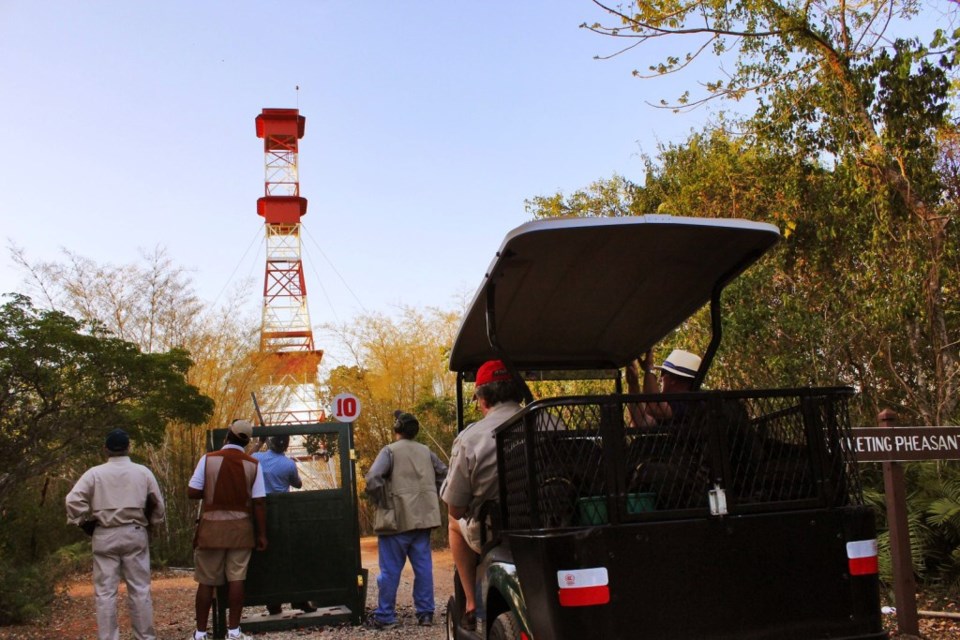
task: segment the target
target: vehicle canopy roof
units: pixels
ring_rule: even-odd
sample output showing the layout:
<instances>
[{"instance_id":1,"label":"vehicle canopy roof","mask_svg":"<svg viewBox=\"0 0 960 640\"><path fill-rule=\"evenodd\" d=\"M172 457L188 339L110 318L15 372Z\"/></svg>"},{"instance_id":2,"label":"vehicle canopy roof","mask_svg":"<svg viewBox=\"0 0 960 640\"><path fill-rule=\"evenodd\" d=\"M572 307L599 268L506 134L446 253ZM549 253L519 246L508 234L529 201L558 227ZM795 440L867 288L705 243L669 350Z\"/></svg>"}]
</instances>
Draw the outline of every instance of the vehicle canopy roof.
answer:
<instances>
[{"instance_id":1,"label":"vehicle canopy roof","mask_svg":"<svg viewBox=\"0 0 960 640\"><path fill-rule=\"evenodd\" d=\"M620 368L654 345L708 301L777 242L780 234L774 225L742 220L681 217L664 214L617 218L566 218L535 221L519 226L507 234L466 313L450 355L451 371L475 371L485 360L502 358L519 370L572 370Z\"/></svg>"}]
</instances>

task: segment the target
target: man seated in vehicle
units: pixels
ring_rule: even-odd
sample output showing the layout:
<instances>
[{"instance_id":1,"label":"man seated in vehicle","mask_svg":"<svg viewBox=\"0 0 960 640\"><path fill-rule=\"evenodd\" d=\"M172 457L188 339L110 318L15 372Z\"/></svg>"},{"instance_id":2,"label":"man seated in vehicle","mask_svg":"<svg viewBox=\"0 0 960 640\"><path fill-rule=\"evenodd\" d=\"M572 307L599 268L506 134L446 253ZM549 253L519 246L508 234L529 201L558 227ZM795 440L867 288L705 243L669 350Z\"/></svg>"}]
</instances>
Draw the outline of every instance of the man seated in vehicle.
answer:
<instances>
[{"instance_id":1,"label":"man seated in vehicle","mask_svg":"<svg viewBox=\"0 0 960 640\"><path fill-rule=\"evenodd\" d=\"M487 361L478 369L475 384L475 399L483 418L465 428L454 440L448 474L441 490L440 497L448 505L449 523L448 527L451 552L463 587L465 599L465 611L460 623L463 628L472 630L476 628L476 597L475 590L477 558L481 550L480 535L480 508L486 502L498 497L498 482L494 430L520 410L521 393L503 362L499 360Z\"/></svg>"},{"instance_id":2,"label":"man seated in vehicle","mask_svg":"<svg viewBox=\"0 0 960 640\"><path fill-rule=\"evenodd\" d=\"M687 351L674 349L660 367L653 367L652 349L645 352L643 360L643 394L670 393L687 393L693 391L693 382L701 363L701 357ZM634 424L639 427L652 426L669 422L681 418L686 409L686 404L682 402L662 402L632 403L628 408ZM639 365L637 361L632 361L625 369L628 392L632 394L641 394L640 386ZM656 376L656 368L661 371L660 382Z\"/></svg>"},{"instance_id":3,"label":"man seated in vehicle","mask_svg":"<svg viewBox=\"0 0 960 640\"><path fill-rule=\"evenodd\" d=\"M632 439L627 450L627 487L632 491L657 493L658 508L681 508L690 506L706 493L708 481L704 465L702 445L696 429L700 421L693 418L703 406L679 400L655 401L629 403L627 407L632 423L642 431L654 430L653 427L665 427L669 433L650 437L639 436ZM653 366L652 351L647 351L642 360L644 394L692 393L694 380L702 359L693 353L678 349L672 351L660 367ZM640 394L639 364L635 360L626 367L627 391L632 394ZM659 383L656 374L658 368L661 373Z\"/></svg>"}]
</instances>

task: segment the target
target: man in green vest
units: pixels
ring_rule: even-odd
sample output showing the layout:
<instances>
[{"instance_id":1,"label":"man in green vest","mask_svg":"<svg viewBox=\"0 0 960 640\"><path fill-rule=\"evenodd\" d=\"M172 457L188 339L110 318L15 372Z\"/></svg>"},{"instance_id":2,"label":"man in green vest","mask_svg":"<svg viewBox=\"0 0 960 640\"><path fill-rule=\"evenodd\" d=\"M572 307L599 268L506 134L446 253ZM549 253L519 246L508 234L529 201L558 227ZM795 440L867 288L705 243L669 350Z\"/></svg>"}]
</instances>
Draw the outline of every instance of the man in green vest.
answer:
<instances>
[{"instance_id":1,"label":"man in green vest","mask_svg":"<svg viewBox=\"0 0 960 640\"><path fill-rule=\"evenodd\" d=\"M378 536L379 575L378 580L378 606L369 617L368 625L378 630L397 627L396 598L401 572L408 557L414 572L413 596L418 625L432 626L435 606L434 596L430 530L441 525L438 491L448 468L428 447L414 441L421 425L413 415L396 410L393 428L396 440L381 450L366 476L366 492L376 503L374 528Z\"/></svg>"}]
</instances>

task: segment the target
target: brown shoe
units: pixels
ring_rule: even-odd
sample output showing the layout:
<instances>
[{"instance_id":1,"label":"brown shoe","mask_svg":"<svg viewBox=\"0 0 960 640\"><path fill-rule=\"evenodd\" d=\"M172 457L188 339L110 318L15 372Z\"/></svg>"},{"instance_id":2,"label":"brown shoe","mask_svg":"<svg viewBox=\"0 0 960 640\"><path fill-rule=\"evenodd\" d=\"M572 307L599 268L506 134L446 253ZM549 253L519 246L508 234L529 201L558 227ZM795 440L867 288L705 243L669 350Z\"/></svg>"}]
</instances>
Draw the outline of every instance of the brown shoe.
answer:
<instances>
[{"instance_id":1,"label":"brown shoe","mask_svg":"<svg viewBox=\"0 0 960 640\"><path fill-rule=\"evenodd\" d=\"M459 625L461 628L470 631L476 631L477 626L476 615L476 610L465 611L461 617Z\"/></svg>"}]
</instances>

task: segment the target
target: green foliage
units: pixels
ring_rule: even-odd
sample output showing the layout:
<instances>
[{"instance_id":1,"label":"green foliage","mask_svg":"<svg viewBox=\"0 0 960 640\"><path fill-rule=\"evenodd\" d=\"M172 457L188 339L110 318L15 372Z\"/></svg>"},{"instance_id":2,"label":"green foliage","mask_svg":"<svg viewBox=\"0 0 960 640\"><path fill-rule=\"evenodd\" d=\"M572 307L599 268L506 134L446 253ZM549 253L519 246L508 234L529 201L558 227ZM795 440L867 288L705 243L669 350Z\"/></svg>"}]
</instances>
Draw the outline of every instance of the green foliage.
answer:
<instances>
[{"instance_id":1,"label":"green foliage","mask_svg":"<svg viewBox=\"0 0 960 640\"><path fill-rule=\"evenodd\" d=\"M914 571L922 582L954 591L960 588L960 469L951 463L935 462L905 463L905 476L910 490L907 502L907 520L911 543L911 558ZM881 579L887 584L892 584L893 577L890 556L890 546L885 499L881 491L869 489L865 491L865 500L878 513L880 532L878 540Z\"/></svg>"},{"instance_id":2,"label":"green foliage","mask_svg":"<svg viewBox=\"0 0 960 640\"><path fill-rule=\"evenodd\" d=\"M621 205L625 209L636 209L634 202L641 200L658 202L657 210L680 215L712 217L738 217L772 222L789 232L780 250L747 272L724 293L724 342L706 382L711 388L789 386L813 382L810 361L819 361L827 320L810 296L821 289L804 274L808 258L803 255L804 245L817 242L816 238L806 239L807 226L791 233L808 208L833 199L826 185L823 169L809 163L798 163L791 157L716 130L691 136L684 144L661 147L658 159L646 158L648 168L645 186L623 191L638 199ZM674 347L703 351L710 340L710 317L703 312L692 317L658 348L661 357ZM571 198L563 208L578 212L588 209ZM552 212L538 209L534 200L528 203L536 217L548 217ZM826 382L835 384L836 372Z\"/></svg>"},{"instance_id":3,"label":"green foliage","mask_svg":"<svg viewBox=\"0 0 960 640\"><path fill-rule=\"evenodd\" d=\"M6 560L0 560L0 624L28 622L39 618L48 604L53 600L55 593L51 587L52 583L48 563L41 563L29 565L14 564Z\"/></svg>"},{"instance_id":4,"label":"green foliage","mask_svg":"<svg viewBox=\"0 0 960 640\"><path fill-rule=\"evenodd\" d=\"M827 88L849 99L855 95L856 87L850 83L829 83L836 78L836 71L862 56L881 38L890 21L877 18L879 14L908 18L916 13L921 4L918 0L871 0L855 3L837 3L830 0L759 2L755 0L664 0L657 2L632 2L621 5L599 5L608 11L614 24L583 24L584 28L625 42L624 49L643 52L648 63L646 70L634 70L634 77L644 78L681 72L711 54L724 60L714 79L700 82L706 93L693 96L685 89L679 97L660 101L663 106L689 108L716 97L737 101L753 93L763 95L781 88L800 94Z\"/></svg>"},{"instance_id":5,"label":"green foliage","mask_svg":"<svg viewBox=\"0 0 960 640\"><path fill-rule=\"evenodd\" d=\"M586 189L577 191L565 198L559 194L548 196L539 196L526 200L525 209L537 218L549 218L573 216L580 217L620 217L647 213L644 192L634 184L620 176L614 175L611 179L594 182Z\"/></svg>"},{"instance_id":6,"label":"green foliage","mask_svg":"<svg viewBox=\"0 0 960 640\"><path fill-rule=\"evenodd\" d=\"M886 514L884 497L881 492L868 489L865 492L865 502L876 510L879 520L877 537L879 574L882 583L893 586L893 571L890 535L886 520ZM912 542L911 549L911 563L916 574L924 577L924 559L927 554L927 546L924 542L930 538L930 530L925 524L922 510L915 509L916 503L912 498L908 503L907 528Z\"/></svg>"},{"instance_id":7,"label":"green foliage","mask_svg":"<svg viewBox=\"0 0 960 640\"><path fill-rule=\"evenodd\" d=\"M333 368L325 382L327 394L331 398L342 392L352 393L359 398L362 409L354 427L359 487L362 493L364 476L383 446L393 441L394 411L398 409L413 413L422 425L417 440L429 446L442 460L447 460L456 428L454 388L455 375L448 370L449 351L459 318L456 313L432 309L423 312L408 308L396 319L377 314L362 316L348 325L327 328L339 335L356 360L353 364ZM365 499L361 504L361 530L371 532L372 506Z\"/></svg>"},{"instance_id":8,"label":"green foliage","mask_svg":"<svg viewBox=\"0 0 960 640\"><path fill-rule=\"evenodd\" d=\"M780 292L804 303L790 308L787 297L774 298L785 305L773 320L782 323L789 313L801 323L778 327L788 340L800 326L814 343L804 350L819 380L831 377L867 391L866 415L885 405L896 407L905 421L923 424L956 422L960 398L960 325L954 303L960 271L957 237L956 140L951 89L960 49L960 31L935 33L928 47L915 38L894 40L883 32L896 21L914 16L924 5L913 0L878 0L840 4L828 1L764 3L668 0L607 8L616 26L589 25L594 32L628 40L638 51L658 39L689 48L686 57L660 47L655 53L667 59L650 67L657 73L681 71L699 57L712 52L723 59L719 80L706 83L707 95L685 105L715 98L739 99L750 92L758 96L758 110L742 124L748 153L741 158L702 149L703 137L694 136L687 144L662 154L663 174L644 186L662 197L660 210L697 215L726 215L779 222L784 229L794 229L792 261L773 271ZM780 158L781 174L738 171L759 158L769 170L771 158ZM671 167L672 160L699 153L699 163ZM757 189L742 180L756 177Z\"/></svg>"},{"instance_id":9,"label":"green foliage","mask_svg":"<svg viewBox=\"0 0 960 640\"><path fill-rule=\"evenodd\" d=\"M922 547L925 577L929 580L944 584L954 589L960 588L960 471L944 463L931 462L917 465L917 489L910 497L910 509L921 514L925 530L917 544Z\"/></svg>"},{"instance_id":10,"label":"green foliage","mask_svg":"<svg viewBox=\"0 0 960 640\"><path fill-rule=\"evenodd\" d=\"M88 542L79 542L63 548L39 562L24 562L15 556L0 555L0 625L23 623L31 622L41 617L47 607L57 595L56 589L65 577L76 573L89 567L91 555Z\"/></svg>"},{"instance_id":11,"label":"green foliage","mask_svg":"<svg viewBox=\"0 0 960 640\"><path fill-rule=\"evenodd\" d=\"M528 209L540 218L561 215L619 215L624 212L743 218L774 223L784 232L780 247L724 291L724 341L705 383L712 387L759 387L846 384L862 392L852 415L854 425L872 424L880 408L894 407L903 424L957 424L960 420L960 310L960 232L957 224L960 199L960 134L951 118L957 106L953 85L960 46L960 33L937 33L928 47L915 39L893 40L882 33L892 22L875 18L880 14L907 19L923 7L919 2L874 0L860 3L669 0L608 6L614 25L584 25L597 33L628 39L630 50L653 49L652 75L681 71L706 52L726 57L703 95L691 97L686 91L673 106L692 106L714 98L742 99L749 91L758 95L758 110L739 124L739 138L718 128L695 134L682 143L659 148L657 157L648 159L644 185L624 187L619 176L566 198L560 194L528 200ZM960 567L956 473L947 464L932 474L917 466L908 476L914 566L923 579L957 585ZM701 313L684 324L668 342L702 349L709 334L708 318ZM880 476L866 468L864 478L870 499L879 505ZM689 47L685 56L667 44ZM881 550L889 547L885 532L880 537Z\"/></svg>"},{"instance_id":12,"label":"green foliage","mask_svg":"<svg viewBox=\"0 0 960 640\"><path fill-rule=\"evenodd\" d=\"M449 455L456 432L452 426L456 424L456 402L453 396L435 396L422 398L413 408L412 412L416 415L420 423L420 430L417 436L417 440L429 446L445 463L449 461Z\"/></svg>"},{"instance_id":13,"label":"green foliage","mask_svg":"<svg viewBox=\"0 0 960 640\"><path fill-rule=\"evenodd\" d=\"M203 426L176 424L169 425L161 444L144 448L144 457L136 459L151 469L157 478L166 503L166 513L165 522L151 532L151 562L153 566L191 566L193 559L192 543L196 522L198 502L187 498L186 487L199 458L206 450L204 438L206 430Z\"/></svg>"},{"instance_id":14,"label":"green foliage","mask_svg":"<svg viewBox=\"0 0 960 640\"><path fill-rule=\"evenodd\" d=\"M148 442L135 433L133 455L137 462L144 462L154 471L167 502L167 521L153 533L153 561L157 564L188 564L192 557L192 542L197 502L186 500L185 487L200 455L205 452L205 429L221 427L238 417L254 418L250 400L252 391L258 390L273 362L258 351L259 319L238 314L239 302L250 294L241 288L229 294L220 307L204 308L197 297L186 269L174 265L161 247L152 252L143 254L139 262L119 265L99 263L65 250L63 260L56 262L29 262L23 252L13 250L13 260L20 265L33 285L38 300L77 319L83 327L99 327L116 338L132 342L144 353L190 354L191 362L184 374L187 383L214 402L200 429L185 417L168 422L159 443L160 432L154 429ZM87 456L70 458L60 475L72 480L97 459L99 444L94 437ZM58 517L62 517L62 506L57 505Z\"/></svg>"},{"instance_id":15,"label":"green foliage","mask_svg":"<svg viewBox=\"0 0 960 640\"><path fill-rule=\"evenodd\" d=\"M110 428L121 427L131 433L133 459L147 463L155 447L162 442L170 422L202 423L212 412L212 402L185 379L192 362L185 351L174 349L158 353L144 353L137 345L115 337L100 326L75 319L62 312L36 309L28 298L14 295L0 310L0 507L4 513L0 525L0 618L9 621L34 619L52 598L57 581L76 564L89 564L88 559L76 549L89 549L89 542L77 528L66 525L62 500L84 469L99 462L104 436ZM160 560L169 551L169 539L160 536ZM162 467L169 459L161 455L157 460ZM183 493L186 480L175 491Z\"/></svg>"},{"instance_id":16,"label":"green foliage","mask_svg":"<svg viewBox=\"0 0 960 640\"><path fill-rule=\"evenodd\" d=\"M27 564L39 562L61 547L83 540L87 537L75 526L67 525L63 508L64 498L72 486L72 473L61 476L48 475L29 478L18 485L17 489L6 499L3 516L0 520L0 554L14 564Z\"/></svg>"},{"instance_id":17,"label":"green foliage","mask_svg":"<svg viewBox=\"0 0 960 640\"><path fill-rule=\"evenodd\" d=\"M0 308L0 470L0 507L12 494L11 489L29 478L41 476L86 453L99 450L105 433L112 427L126 428L135 442L158 442L168 421L177 419L195 423L203 421L212 411L212 402L184 379L191 362L186 352L178 350L152 354L142 353L136 345L110 336L95 326L86 325L60 312L36 310L24 296L16 296Z\"/></svg>"}]
</instances>

